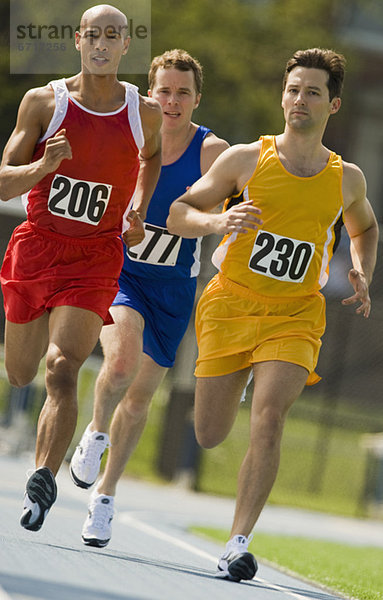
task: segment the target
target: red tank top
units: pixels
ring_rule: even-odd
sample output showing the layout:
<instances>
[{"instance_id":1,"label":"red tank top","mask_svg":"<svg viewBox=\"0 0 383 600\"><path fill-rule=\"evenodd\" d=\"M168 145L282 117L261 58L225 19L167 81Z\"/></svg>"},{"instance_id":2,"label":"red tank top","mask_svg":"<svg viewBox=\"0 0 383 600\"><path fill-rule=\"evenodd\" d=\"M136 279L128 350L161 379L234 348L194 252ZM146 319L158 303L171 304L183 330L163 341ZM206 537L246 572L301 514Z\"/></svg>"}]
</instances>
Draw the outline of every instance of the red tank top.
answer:
<instances>
[{"instance_id":1,"label":"red tank top","mask_svg":"<svg viewBox=\"0 0 383 600\"><path fill-rule=\"evenodd\" d=\"M54 90L56 103L55 112L46 133L36 146L32 161L38 160L43 154L47 139L54 136L57 131L64 128L72 149L72 159L62 161L57 170L43 178L27 195L27 208L28 220L37 227L73 237L86 237L113 236L121 233L123 215L130 205L136 184L139 167L138 153L144 142L139 112L139 95L136 87L126 83L126 97L124 105L116 111L109 113L96 113L85 108L70 97L64 79L49 83Z\"/></svg>"}]
</instances>

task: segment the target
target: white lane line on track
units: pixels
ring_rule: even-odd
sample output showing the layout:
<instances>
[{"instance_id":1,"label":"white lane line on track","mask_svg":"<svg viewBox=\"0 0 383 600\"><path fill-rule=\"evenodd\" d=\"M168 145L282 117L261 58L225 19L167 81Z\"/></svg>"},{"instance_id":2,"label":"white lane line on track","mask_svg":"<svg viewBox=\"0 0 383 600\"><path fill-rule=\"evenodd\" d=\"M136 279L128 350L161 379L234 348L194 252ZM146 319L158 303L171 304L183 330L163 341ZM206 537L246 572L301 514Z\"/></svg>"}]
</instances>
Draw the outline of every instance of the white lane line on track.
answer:
<instances>
[{"instance_id":1,"label":"white lane line on track","mask_svg":"<svg viewBox=\"0 0 383 600\"><path fill-rule=\"evenodd\" d=\"M147 534L172 544L176 546L208 560L217 565L217 557L210 554L194 546L141 521L126 511L122 513L119 513L118 518L121 522ZM278 591L283 593L298 600L308 600L308 598L313 596L297 593L287 590L283 587L258 577L256 577L255 582L260 582L270 589Z\"/></svg>"},{"instance_id":2,"label":"white lane line on track","mask_svg":"<svg viewBox=\"0 0 383 600\"><path fill-rule=\"evenodd\" d=\"M11 596L5 591L3 587L0 586L0 600L12 600Z\"/></svg>"}]
</instances>

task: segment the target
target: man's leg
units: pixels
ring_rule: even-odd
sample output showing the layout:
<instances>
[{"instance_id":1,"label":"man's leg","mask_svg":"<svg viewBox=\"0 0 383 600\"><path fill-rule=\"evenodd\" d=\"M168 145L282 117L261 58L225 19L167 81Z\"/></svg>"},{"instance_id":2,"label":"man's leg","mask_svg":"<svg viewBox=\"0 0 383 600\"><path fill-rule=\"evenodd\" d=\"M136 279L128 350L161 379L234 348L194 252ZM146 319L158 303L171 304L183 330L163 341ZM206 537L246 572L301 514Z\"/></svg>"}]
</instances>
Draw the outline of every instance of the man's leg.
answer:
<instances>
[{"instance_id":1,"label":"man's leg","mask_svg":"<svg viewBox=\"0 0 383 600\"><path fill-rule=\"evenodd\" d=\"M195 430L198 443L204 448L213 448L224 440L230 432L236 417L242 393L247 383L250 371L250 367L230 374L221 376L197 378L195 394Z\"/></svg>"},{"instance_id":2,"label":"man's leg","mask_svg":"<svg viewBox=\"0 0 383 600\"><path fill-rule=\"evenodd\" d=\"M295 364L276 361L254 364L254 388L251 419L250 444L239 473L236 507L230 539L226 546L226 550L219 561L217 576L236 581L253 578L257 570L257 564L253 555L247 552L248 538L272 488L278 470L281 441L285 419L289 408L302 391L308 376L307 370ZM247 380L247 370L219 377L197 379L196 396L196 431L197 439L203 447L210 448L222 442L230 431L236 415L240 394Z\"/></svg>"},{"instance_id":3,"label":"man's leg","mask_svg":"<svg viewBox=\"0 0 383 600\"><path fill-rule=\"evenodd\" d=\"M230 432L236 417L242 393L248 381L250 368L245 369L227 375L197 379L195 399L195 427L197 440L203 448L211 448L222 442ZM239 535L230 539L226 546L225 552L219 560L216 576L235 581L243 579L252 579L257 571L257 563L253 555L247 551L249 539L243 535Z\"/></svg>"},{"instance_id":4,"label":"man's leg","mask_svg":"<svg viewBox=\"0 0 383 600\"><path fill-rule=\"evenodd\" d=\"M74 434L77 417L77 382L79 369L95 347L102 325L102 319L94 312L70 306L55 307L50 314L49 325L49 342L46 359L46 381L47 397L40 415L38 424L36 450L36 466L47 466L56 475Z\"/></svg>"},{"instance_id":5,"label":"man's leg","mask_svg":"<svg viewBox=\"0 0 383 600\"><path fill-rule=\"evenodd\" d=\"M144 353L140 369L122 401L118 405L112 420L110 430L111 447L109 452L105 470L98 488L98 493L114 496L116 492L116 485L124 470L125 466L140 438L146 424L150 403L155 392L167 372L167 368L160 366Z\"/></svg>"},{"instance_id":6,"label":"man's leg","mask_svg":"<svg viewBox=\"0 0 383 600\"><path fill-rule=\"evenodd\" d=\"M144 325L144 320L141 314L129 307L120 305L109 308L115 323L102 328L100 339L104 355L104 361L96 381L93 417L90 430L107 432L110 419L117 405L124 396L139 369L142 356L142 340Z\"/></svg>"},{"instance_id":7,"label":"man's leg","mask_svg":"<svg viewBox=\"0 0 383 600\"><path fill-rule=\"evenodd\" d=\"M102 456L109 443L109 437L107 433L110 419L117 405L122 399L135 376L142 360L142 341L144 321L140 313L127 306L120 305L109 308L114 320L114 324L103 327L100 337L104 354L104 361L96 381L92 421L85 431L72 457L70 471L73 480L76 485L86 489L92 486L98 476Z\"/></svg>"},{"instance_id":8,"label":"man's leg","mask_svg":"<svg viewBox=\"0 0 383 600\"><path fill-rule=\"evenodd\" d=\"M47 397L38 420L36 448L36 470L27 481L23 512L20 522L23 527L29 530L36 531L40 529L57 495L55 476L64 458L74 432L77 416L77 381L79 369L96 344L103 321L96 313L75 307L63 306L54 308L49 317L49 341L46 360L46 380Z\"/></svg>"},{"instance_id":9,"label":"man's leg","mask_svg":"<svg viewBox=\"0 0 383 600\"><path fill-rule=\"evenodd\" d=\"M280 456L280 447L285 420L289 409L302 392L308 375L307 370L300 366L290 363L278 361L270 361L254 364L254 389L252 405L250 437L249 447L239 472L237 497L235 514L231 534L249 536L260 514L273 486L278 471Z\"/></svg>"},{"instance_id":10,"label":"man's leg","mask_svg":"<svg viewBox=\"0 0 383 600\"><path fill-rule=\"evenodd\" d=\"M137 444L145 426L150 403L155 391L161 382L168 369L160 366L147 355L143 355L140 369L122 401L118 405L112 419L110 430L111 445L102 479L91 496L88 508L88 516L83 526L82 535L83 542L87 545L102 547L106 546L111 537L111 523L114 507L114 498L117 484L124 470L126 464Z\"/></svg>"}]
</instances>

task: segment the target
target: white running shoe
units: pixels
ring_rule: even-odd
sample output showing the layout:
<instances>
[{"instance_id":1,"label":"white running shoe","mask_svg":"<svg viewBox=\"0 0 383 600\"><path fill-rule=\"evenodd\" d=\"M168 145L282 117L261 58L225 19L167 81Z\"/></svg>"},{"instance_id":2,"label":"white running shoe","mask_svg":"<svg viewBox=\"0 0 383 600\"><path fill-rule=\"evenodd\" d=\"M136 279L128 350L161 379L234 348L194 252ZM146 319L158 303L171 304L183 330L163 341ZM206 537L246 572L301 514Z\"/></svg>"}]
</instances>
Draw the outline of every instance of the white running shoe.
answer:
<instances>
[{"instance_id":1,"label":"white running shoe","mask_svg":"<svg viewBox=\"0 0 383 600\"><path fill-rule=\"evenodd\" d=\"M83 544L96 547L103 547L107 545L111 538L112 529L111 524L114 512L114 497L101 494L100 495L96 489L91 495L88 507L88 515L84 523L82 531Z\"/></svg>"},{"instance_id":2,"label":"white running shoe","mask_svg":"<svg viewBox=\"0 0 383 600\"><path fill-rule=\"evenodd\" d=\"M101 459L106 449L110 445L109 440L109 436L105 433L90 430L90 425L88 425L72 457L70 465L70 472L73 482L79 487L87 489L95 483L100 470Z\"/></svg>"},{"instance_id":3,"label":"white running shoe","mask_svg":"<svg viewBox=\"0 0 383 600\"><path fill-rule=\"evenodd\" d=\"M251 540L251 535L248 539L246 536L237 535L227 542L225 552L220 558L215 576L220 578L238 582L242 579L245 580L251 580L255 575L258 568L257 562L253 554L247 551L248 545Z\"/></svg>"}]
</instances>

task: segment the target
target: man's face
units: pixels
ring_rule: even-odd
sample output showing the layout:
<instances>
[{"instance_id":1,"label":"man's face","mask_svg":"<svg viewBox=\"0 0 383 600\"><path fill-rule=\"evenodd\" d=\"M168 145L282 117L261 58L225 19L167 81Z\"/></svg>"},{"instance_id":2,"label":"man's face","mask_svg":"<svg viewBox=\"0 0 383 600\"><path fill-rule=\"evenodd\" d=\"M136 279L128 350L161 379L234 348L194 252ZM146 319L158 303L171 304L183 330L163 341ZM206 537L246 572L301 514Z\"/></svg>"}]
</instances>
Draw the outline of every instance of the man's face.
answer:
<instances>
[{"instance_id":1,"label":"man's face","mask_svg":"<svg viewBox=\"0 0 383 600\"><path fill-rule=\"evenodd\" d=\"M97 75L101 75L116 74L122 55L127 53L130 39L126 37L126 23L123 17L118 13L98 13L93 15L91 12L81 23L80 32L76 32L76 48L81 52L83 73Z\"/></svg>"},{"instance_id":2,"label":"man's face","mask_svg":"<svg viewBox=\"0 0 383 600\"><path fill-rule=\"evenodd\" d=\"M162 130L176 130L186 125L190 122L194 109L198 106L200 99L200 95L196 91L194 73L192 70L184 71L173 68L159 68L155 75L155 82L149 94L161 104L163 115L163 121Z\"/></svg>"},{"instance_id":3,"label":"man's face","mask_svg":"<svg viewBox=\"0 0 383 600\"><path fill-rule=\"evenodd\" d=\"M286 124L291 128L297 130L311 130L317 128L321 129L325 126L330 115L338 111L340 106L340 98L334 98L330 102L329 95L329 91L327 86L328 74L325 70L313 68L299 67L295 67L289 74L286 83L282 98L282 106L284 113Z\"/></svg>"}]
</instances>

